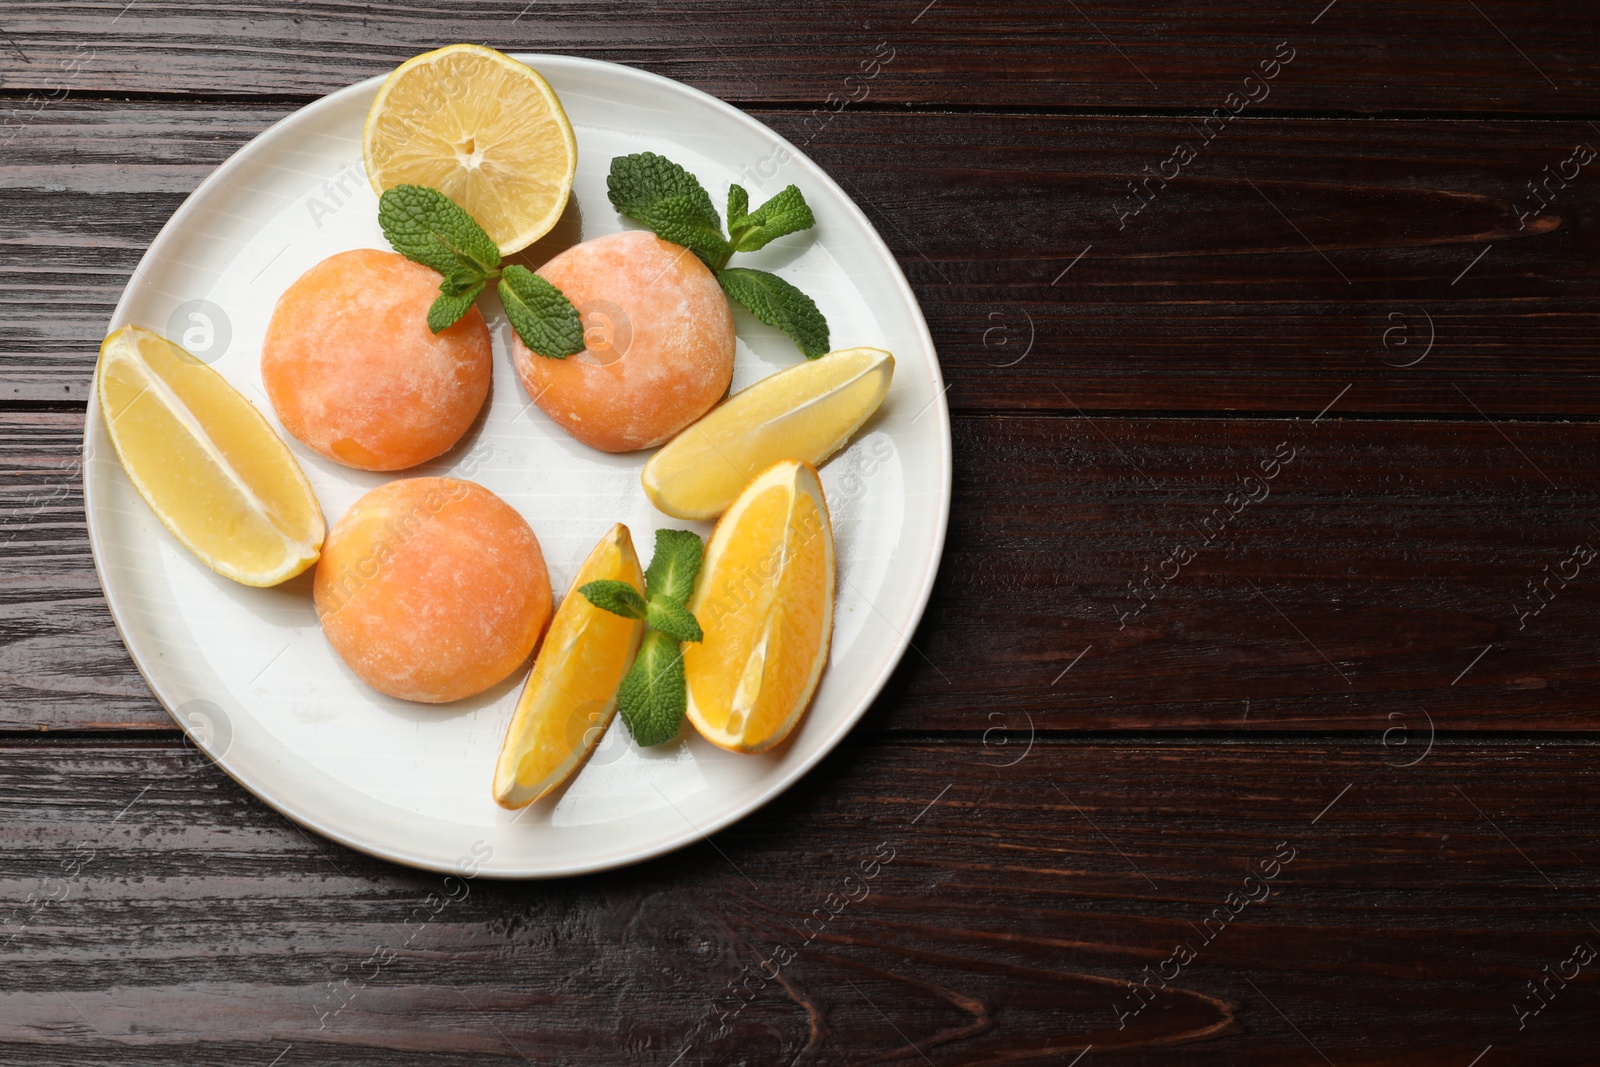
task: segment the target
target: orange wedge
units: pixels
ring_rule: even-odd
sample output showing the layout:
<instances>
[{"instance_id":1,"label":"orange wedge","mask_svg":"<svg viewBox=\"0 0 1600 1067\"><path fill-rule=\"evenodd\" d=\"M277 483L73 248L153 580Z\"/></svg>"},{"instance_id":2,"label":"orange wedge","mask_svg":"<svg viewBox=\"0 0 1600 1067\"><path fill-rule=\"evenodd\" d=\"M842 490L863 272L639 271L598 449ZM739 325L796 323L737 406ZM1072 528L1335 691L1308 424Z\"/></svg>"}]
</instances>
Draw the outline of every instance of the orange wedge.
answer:
<instances>
[{"instance_id":1,"label":"orange wedge","mask_svg":"<svg viewBox=\"0 0 1600 1067\"><path fill-rule=\"evenodd\" d=\"M110 334L102 344L96 375L98 398L112 442L135 488L171 533L211 569L249 586L271 586L296 576L318 561L326 529L316 496L297 461L260 412L221 375L172 342L146 329L129 325Z\"/></svg>"},{"instance_id":2,"label":"orange wedge","mask_svg":"<svg viewBox=\"0 0 1600 1067\"><path fill-rule=\"evenodd\" d=\"M644 630L644 621L627 619L595 607L578 590L589 582L604 579L626 581L642 593L645 582L627 526L616 524L588 556L551 623L511 721L494 775L493 792L497 804L512 809L524 807L554 789L576 769L602 736L615 713L618 688L635 655Z\"/></svg>"},{"instance_id":3,"label":"orange wedge","mask_svg":"<svg viewBox=\"0 0 1600 1067\"><path fill-rule=\"evenodd\" d=\"M712 534L690 608L702 626L704 640L684 646L688 718L708 741L732 751L758 753L781 743L794 728L813 695L827 657L831 635L835 573L833 536L827 506L815 467L801 461L784 459L757 475L727 509Z\"/></svg>"}]
</instances>

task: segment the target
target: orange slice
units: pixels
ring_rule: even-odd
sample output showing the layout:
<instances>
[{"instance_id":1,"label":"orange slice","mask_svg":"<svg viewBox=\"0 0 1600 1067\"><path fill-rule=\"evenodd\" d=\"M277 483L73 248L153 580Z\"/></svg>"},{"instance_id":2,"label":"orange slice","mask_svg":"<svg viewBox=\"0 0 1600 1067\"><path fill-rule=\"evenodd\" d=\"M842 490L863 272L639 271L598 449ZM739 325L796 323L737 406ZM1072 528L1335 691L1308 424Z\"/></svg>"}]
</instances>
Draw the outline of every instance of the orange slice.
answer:
<instances>
[{"instance_id":1,"label":"orange slice","mask_svg":"<svg viewBox=\"0 0 1600 1067\"><path fill-rule=\"evenodd\" d=\"M712 533L691 607L702 627L704 640L684 646L688 718L708 741L735 752L762 752L782 742L794 728L813 695L829 651L836 566L831 523L817 472L809 463L783 459L758 475L731 504Z\"/></svg>"},{"instance_id":2,"label":"orange slice","mask_svg":"<svg viewBox=\"0 0 1600 1067\"><path fill-rule=\"evenodd\" d=\"M644 621L627 619L595 607L578 590L588 582L604 579L627 581L643 594L644 579L627 527L617 523L588 556L551 623L511 721L494 776L493 791L496 802L507 808L521 808L539 799L566 779L591 751L614 717L618 688L634 657L644 630Z\"/></svg>"},{"instance_id":3,"label":"orange slice","mask_svg":"<svg viewBox=\"0 0 1600 1067\"><path fill-rule=\"evenodd\" d=\"M312 488L291 452L256 408L217 372L172 342L142 327L127 326L107 336L101 348L96 377L98 398L112 442L135 488L170 532L212 570L250 586L272 586L300 574L318 560L325 535L324 520Z\"/></svg>"}]
</instances>

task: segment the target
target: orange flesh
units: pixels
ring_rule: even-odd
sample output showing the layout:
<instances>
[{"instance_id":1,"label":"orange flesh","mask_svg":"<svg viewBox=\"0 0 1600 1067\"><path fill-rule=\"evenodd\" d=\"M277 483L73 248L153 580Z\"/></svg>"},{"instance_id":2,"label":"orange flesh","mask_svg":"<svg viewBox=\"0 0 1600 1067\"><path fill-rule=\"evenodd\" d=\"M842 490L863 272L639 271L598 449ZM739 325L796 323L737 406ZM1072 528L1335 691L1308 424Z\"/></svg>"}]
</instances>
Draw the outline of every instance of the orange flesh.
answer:
<instances>
[{"instance_id":1,"label":"orange flesh","mask_svg":"<svg viewBox=\"0 0 1600 1067\"><path fill-rule=\"evenodd\" d=\"M550 619L553 594L537 537L519 514L495 494L473 483L450 478L422 478L393 481L367 494L332 528L315 574L314 592L317 611L330 645L364 682L383 693L409 700L438 703L460 699L481 692L505 678L524 662Z\"/></svg>"},{"instance_id":2,"label":"orange flesh","mask_svg":"<svg viewBox=\"0 0 1600 1067\"><path fill-rule=\"evenodd\" d=\"M697 708L713 730L769 740L760 749L782 741L797 721L814 684L814 664L826 637L826 600L833 592L827 565L827 521L809 494L795 494L780 484L762 492L740 516L738 535L724 549L714 581L696 596L695 611L705 633L703 642L685 646L685 671ZM753 661L752 656L765 641L766 655ZM768 581L781 572L780 581Z\"/></svg>"},{"instance_id":3,"label":"orange flesh","mask_svg":"<svg viewBox=\"0 0 1600 1067\"><path fill-rule=\"evenodd\" d=\"M400 470L447 452L469 429L487 397L492 369L491 335L476 307L450 328L435 336L425 324L429 308L439 293L440 275L395 253L359 248L334 255L307 271L279 299L262 345L262 377L268 397L287 431L324 457L363 470Z\"/></svg>"},{"instance_id":4,"label":"orange flesh","mask_svg":"<svg viewBox=\"0 0 1600 1067\"><path fill-rule=\"evenodd\" d=\"M583 317L587 349L562 361L538 356L514 338L512 344L516 367L526 391L555 422L577 439L606 452L631 451L663 443L709 410L726 392L731 380L735 348L734 324L728 304L713 274L692 252L642 231L629 231L586 241L556 256L537 272L562 290Z\"/></svg>"},{"instance_id":5,"label":"orange flesh","mask_svg":"<svg viewBox=\"0 0 1600 1067\"><path fill-rule=\"evenodd\" d=\"M579 590L583 585L596 580L624 580L642 594L645 582L627 528L619 524L597 545L583 565L553 619L512 720L496 772L494 790L498 803L515 809L540 798L567 778L602 736L614 713L618 686L634 658L645 624L593 607Z\"/></svg>"}]
</instances>

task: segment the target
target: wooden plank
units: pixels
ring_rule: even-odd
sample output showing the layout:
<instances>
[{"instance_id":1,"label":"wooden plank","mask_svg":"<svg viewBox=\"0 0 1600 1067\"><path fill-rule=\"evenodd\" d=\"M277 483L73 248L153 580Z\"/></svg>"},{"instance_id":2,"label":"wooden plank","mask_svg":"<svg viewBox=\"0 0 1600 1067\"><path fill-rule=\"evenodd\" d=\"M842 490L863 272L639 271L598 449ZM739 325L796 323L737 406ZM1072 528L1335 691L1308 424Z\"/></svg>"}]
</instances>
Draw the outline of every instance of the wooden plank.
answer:
<instances>
[{"instance_id":1,"label":"wooden plank","mask_svg":"<svg viewBox=\"0 0 1600 1067\"><path fill-rule=\"evenodd\" d=\"M1600 886L1600 776L1592 743L1440 743L1417 765L1398 769L1359 747L1302 743L1041 743L1008 767L979 742L925 746L850 741L781 799L705 844L631 870L552 883L499 883L410 872L304 834L186 749L151 744L0 745L6 987L0 994L0 1052L13 1062L80 1063L89 1050L127 1062L338 1063L647 1063L808 1062L1065 1063L1090 1043L1098 1059L1161 1052L1201 1064L1466 1064L1492 1044L1499 1062L1580 1062L1592 1048L1594 961L1573 977L1575 946L1600 946L1593 895ZM1542 998L1528 987L1558 972Z\"/></svg>"},{"instance_id":2,"label":"wooden plank","mask_svg":"<svg viewBox=\"0 0 1600 1067\"><path fill-rule=\"evenodd\" d=\"M387 70L414 54L454 41L473 41L507 49L586 56L644 67L735 101L1082 107L1218 107L1274 54L1293 55L1268 98L1273 107L1303 109L1540 112L1589 110L1599 78L1600 42L1586 10L1550 0L1460 5L1414 0L1391 4L1309 3L1289 8L1262 0L1152 8L1126 0L1080 8L1037 1L996 6L971 0L919 0L870 10L836 0L802 5L699 1L621 8L580 0L502 0L470 8L428 4L377 9L329 0L254 5L237 13L191 2L96 0L69 4L12 0L5 15L7 86L11 91L317 96ZM893 58L875 68L861 65L876 56Z\"/></svg>"},{"instance_id":3,"label":"wooden plank","mask_svg":"<svg viewBox=\"0 0 1600 1067\"><path fill-rule=\"evenodd\" d=\"M1314 420L964 417L955 420L956 485L944 565L929 612L869 729L986 731L1018 740L1046 730L1345 730L1414 741L1450 730L1594 730L1600 727L1599 584L1575 546L1600 546L1600 426L1591 424L1343 420L1341 399L1329 393L1330 415ZM72 412L0 413L0 577L7 642L0 650L0 725L16 728L165 727L168 719L148 697L106 613L88 554L76 468L82 417Z\"/></svg>"},{"instance_id":4,"label":"wooden plank","mask_svg":"<svg viewBox=\"0 0 1600 1067\"><path fill-rule=\"evenodd\" d=\"M1600 143L1586 124L1238 119L1139 215L1126 219L1129 179L1160 168L1178 143L1199 143L1190 120L1013 116L859 114L841 117L811 146L819 161L856 197L904 264L933 328L956 410L1315 412L1348 383L1343 410L1381 412L1600 414L1600 378L1593 373L1592 337L1600 330L1600 248L1577 222L1600 207L1600 181L1587 166L1536 216L1527 185L1560 168L1577 143ZM236 148L288 110L281 106L72 105L49 110L9 147L0 180L0 401L83 401L106 321L137 259L188 191ZM803 136L803 115L757 112L788 136Z\"/></svg>"}]
</instances>

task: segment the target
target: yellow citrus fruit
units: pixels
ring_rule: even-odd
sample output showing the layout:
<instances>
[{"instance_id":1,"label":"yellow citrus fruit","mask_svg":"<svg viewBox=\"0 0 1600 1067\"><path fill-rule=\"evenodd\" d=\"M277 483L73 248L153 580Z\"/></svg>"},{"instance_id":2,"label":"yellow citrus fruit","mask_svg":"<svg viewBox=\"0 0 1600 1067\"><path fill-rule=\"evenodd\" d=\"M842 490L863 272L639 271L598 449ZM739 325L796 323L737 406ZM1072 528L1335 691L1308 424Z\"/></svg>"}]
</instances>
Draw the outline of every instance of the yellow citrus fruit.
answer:
<instances>
[{"instance_id":1,"label":"yellow citrus fruit","mask_svg":"<svg viewBox=\"0 0 1600 1067\"><path fill-rule=\"evenodd\" d=\"M577 146L574 131L551 85L533 69L496 50L473 44L456 44L413 57L386 78L367 116L362 142L369 181L379 194L401 183L437 188L473 216L507 256L526 247L553 229L567 204L576 170Z\"/></svg>"},{"instance_id":2,"label":"yellow citrus fruit","mask_svg":"<svg viewBox=\"0 0 1600 1067\"><path fill-rule=\"evenodd\" d=\"M708 519L722 513L756 473L787 457L818 465L840 448L880 406L893 376L894 356L880 349L861 347L836 351L769 376L737 394L677 435L646 464L640 476L646 493L660 511L679 519Z\"/></svg>"},{"instance_id":3,"label":"yellow citrus fruit","mask_svg":"<svg viewBox=\"0 0 1600 1067\"><path fill-rule=\"evenodd\" d=\"M173 535L215 571L249 586L271 586L301 573L317 561L325 535L324 520L311 486L289 449L250 402L217 373L171 341L139 326L126 326L104 340L97 368L97 394L112 442L134 486Z\"/></svg>"},{"instance_id":4,"label":"yellow citrus fruit","mask_svg":"<svg viewBox=\"0 0 1600 1067\"><path fill-rule=\"evenodd\" d=\"M719 521L707 546L702 570L690 607L703 629L703 641L684 645L688 718L707 740L733 751L761 752L782 742L795 726L815 690L828 653L832 624L835 563L831 522L816 469L803 461L782 460L761 473L744 489Z\"/></svg>"},{"instance_id":5,"label":"yellow citrus fruit","mask_svg":"<svg viewBox=\"0 0 1600 1067\"><path fill-rule=\"evenodd\" d=\"M567 778L594 747L614 716L618 688L637 651L644 629L643 620L631 620L595 607L578 591L584 584L601 579L625 581L643 594L644 579L627 526L618 524L600 541L580 569L553 620L514 712L495 772L493 787L495 801L506 808L520 808L540 798Z\"/></svg>"}]
</instances>

